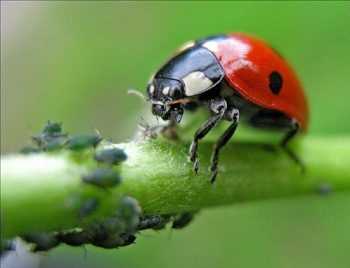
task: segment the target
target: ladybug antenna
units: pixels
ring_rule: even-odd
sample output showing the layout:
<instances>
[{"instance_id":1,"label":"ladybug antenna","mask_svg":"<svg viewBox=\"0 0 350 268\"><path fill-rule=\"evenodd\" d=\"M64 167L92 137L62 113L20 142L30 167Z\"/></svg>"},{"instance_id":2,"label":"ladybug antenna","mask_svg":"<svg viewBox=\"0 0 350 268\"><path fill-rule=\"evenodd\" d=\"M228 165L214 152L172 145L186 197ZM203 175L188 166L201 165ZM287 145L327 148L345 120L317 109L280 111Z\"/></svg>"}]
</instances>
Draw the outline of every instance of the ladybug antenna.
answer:
<instances>
[{"instance_id":1,"label":"ladybug antenna","mask_svg":"<svg viewBox=\"0 0 350 268\"><path fill-rule=\"evenodd\" d=\"M96 127L94 130L96 134L98 137L102 137L101 133Z\"/></svg>"},{"instance_id":2,"label":"ladybug antenna","mask_svg":"<svg viewBox=\"0 0 350 268\"><path fill-rule=\"evenodd\" d=\"M139 91L134 89L128 89L127 94L132 95L134 95L138 97L144 101L145 102L149 101L149 99L143 94Z\"/></svg>"},{"instance_id":3,"label":"ladybug antenna","mask_svg":"<svg viewBox=\"0 0 350 268\"><path fill-rule=\"evenodd\" d=\"M148 129L146 128L150 127L149 123L144 119L145 118L141 116L138 124L138 127L142 129L143 130Z\"/></svg>"}]
</instances>

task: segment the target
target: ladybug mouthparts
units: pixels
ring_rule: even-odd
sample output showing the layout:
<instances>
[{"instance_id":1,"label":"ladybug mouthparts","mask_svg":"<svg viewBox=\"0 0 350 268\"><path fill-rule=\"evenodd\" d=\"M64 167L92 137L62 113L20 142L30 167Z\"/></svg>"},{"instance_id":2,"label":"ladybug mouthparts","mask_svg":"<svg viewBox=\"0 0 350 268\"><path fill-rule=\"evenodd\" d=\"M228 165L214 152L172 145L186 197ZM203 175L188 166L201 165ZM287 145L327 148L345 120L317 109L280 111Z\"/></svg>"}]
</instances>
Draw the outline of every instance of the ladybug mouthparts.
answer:
<instances>
[{"instance_id":1,"label":"ladybug mouthparts","mask_svg":"<svg viewBox=\"0 0 350 268\"><path fill-rule=\"evenodd\" d=\"M175 123L180 123L181 120L183 115L184 110L183 109L180 105L171 105L158 101L152 101L152 113L157 116L161 117L164 120L171 120L177 122Z\"/></svg>"}]
</instances>

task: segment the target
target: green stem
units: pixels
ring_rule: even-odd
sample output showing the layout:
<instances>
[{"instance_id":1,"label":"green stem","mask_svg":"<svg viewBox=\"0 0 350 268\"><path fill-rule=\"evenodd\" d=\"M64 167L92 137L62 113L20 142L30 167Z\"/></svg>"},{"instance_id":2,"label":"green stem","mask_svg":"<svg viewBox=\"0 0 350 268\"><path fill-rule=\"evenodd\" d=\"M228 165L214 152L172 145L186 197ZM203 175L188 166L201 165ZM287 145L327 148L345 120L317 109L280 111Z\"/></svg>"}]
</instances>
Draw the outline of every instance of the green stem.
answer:
<instances>
[{"instance_id":1,"label":"green stem","mask_svg":"<svg viewBox=\"0 0 350 268\"><path fill-rule=\"evenodd\" d=\"M187 160L188 144L177 144L164 141L152 141L141 143L133 142L115 145L124 149L129 159L114 168L120 172L123 182L118 186L107 190L82 183L81 176L98 165L92 158L92 151L74 152L63 150L57 153L44 153L28 155L12 155L3 157L1 161L1 212L2 234L7 239L21 234L39 231L53 231L82 226L112 214L118 205L118 201L121 196L130 195L138 200L145 214L165 214L192 211L211 206L231 204L241 202L316 193L321 191L350 191L350 138L308 138L301 141L297 151L306 166L306 172L301 174L300 169L280 148L263 146L259 143L231 143L226 146L220 158L220 169L216 184L210 185L208 167L210 154L213 143L200 143L200 173L195 177ZM78 217L78 211L84 201L92 197L99 199L99 205L91 216L82 219Z\"/></svg>"}]
</instances>

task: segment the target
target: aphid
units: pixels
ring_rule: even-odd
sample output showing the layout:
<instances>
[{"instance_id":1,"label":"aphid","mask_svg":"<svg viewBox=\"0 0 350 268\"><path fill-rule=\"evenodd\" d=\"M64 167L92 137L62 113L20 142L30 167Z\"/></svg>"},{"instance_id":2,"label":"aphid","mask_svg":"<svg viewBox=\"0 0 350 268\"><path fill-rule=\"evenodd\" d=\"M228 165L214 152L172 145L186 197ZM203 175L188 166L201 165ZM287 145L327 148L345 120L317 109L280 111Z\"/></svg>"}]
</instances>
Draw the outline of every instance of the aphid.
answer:
<instances>
[{"instance_id":1,"label":"aphid","mask_svg":"<svg viewBox=\"0 0 350 268\"><path fill-rule=\"evenodd\" d=\"M117 185L121 182L121 178L117 172L111 169L107 168L99 168L87 174L82 176L82 178L83 182L97 186L101 188L108 188L113 187Z\"/></svg>"},{"instance_id":2,"label":"aphid","mask_svg":"<svg viewBox=\"0 0 350 268\"><path fill-rule=\"evenodd\" d=\"M185 227L192 221L194 217L194 213L188 212L184 213L183 213L176 216L172 224L172 228L175 229L181 229Z\"/></svg>"},{"instance_id":3,"label":"aphid","mask_svg":"<svg viewBox=\"0 0 350 268\"><path fill-rule=\"evenodd\" d=\"M123 244L123 239L119 237L121 236L119 235L112 235L102 240L95 240L91 241L91 244L95 246L105 248L107 249L116 248Z\"/></svg>"},{"instance_id":4,"label":"aphid","mask_svg":"<svg viewBox=\"0 0 350 268\"><path fill-rule=\"evenodd\" d=\"M108 218L102 222L94 225L90 226L90 231L93 235L91 242L93 245L105 248L114 248L132 243L136 238L131 234L136 231L139 221L141 210L136 200L130 197L125 197L120 201L120 205L117 210L115 217Z\"/></svg>"},{"instance_id":5,"label":"aphid","mask_svg":"<svg viewBox=\"0 0 350 268\"><path fill-rule=\"evenodd\" d=\"M95 198L89 198L88 200L84 201L82 205L79 210L79 217L82 218L88 216L95 211L98 206L98 200Z\"/></svg>"},{"instance_id":6,"label":"aphid","mask_svg":"<svg viewBox=\"0 0 350 268\"><path fill-rule=\"evenodd\" d=\"M90 242L92 238L92 234L88 231L80 229L76 230L75 229L71 230L60 232L56 235L56 238L61 242L71 246L81 246Z\"/></svg>"},{"instance_id":7,"label":"aphid","mask_svg":"<svg viewBox=\"0 0 350 268\"><path fill-rule=\"evenodd\" d=\"M62 133L61 123L52 123L48 121L41 133L37 135L32 137L33 142L42 150L47 151L51 151L59 149L61 149L66 141L67 134L66 133Z\"/></svg>"},{"instance_id":8,"label":"aphid","mask_svg":"<svg viewBox=\"0 0 350 268\"><path fill-rule=\"evenodd\" d=\"M107 219L100 223L93 224L89 229L91 234L92 234L91 244L95 245L96 246L104 247L108 248L117 247L121 242L119 238L120 234L124 232L125 228L125 224L122 220L117 218L118 217L112 217Z\"/></svg>"},{"instance_id":9,"label":"aphid","mask_svg":"<svg viewBox=\"0 0 350 268\"><path fill-rule=\"evenodd\" d=\"M33 244L33 246L31 250L34 252L43 251L47 251L59 245L60 241L56 238L55 234L51 233L32 233L34 234L29 234L21 236L22 239L27 242L31 244Z\"/></svg>"},{"instance_id":10,"label":"aphid","mask_svg":"<svg viewBox=\"0 0 350 268\"><path fill-rule=\"evenodd\" d=\"M137 229L140 230L150 229L159 230L164 228L167 222L169 222L170 218L169 216L153 215L149 216L147 216L141 217L140 221L138 225Z\"/></svg>"},{"instance_id":11,"label":"aphid","mask_svg":"<svg viewBox=\"0 0 350 268\"><path fill-rule=\"evenodd\" d=\"M97 233L106 233L107 235L108 236L118 234L125 232L125 223L122 221L124 220L117 217L112 217L105 219L103 222L95 226L94 231L96 240L102 240L97 237L96 236Z\"/></svg>"},{"instance_id":12,"label":"aphid","mask_svg":"<svg viewBox=\"0 0 350 268\"><path fill-rule=\"evenodd\" d=\"M41 150L37 148L29 146L25 146L27 147L23 147L20 151L20 153L25 154L32 154L40 152Z\"/></svg>"},{"instance_id":13,"label":"aphid","mask_svg":"<svg viewBox=\"0 0 350 268\"><path fill-rule=\"evenodd\" d=\"M120 236L123 240L123 243L119 246L126 246L134 243L136 239L136 237L132 234L123 234Z\"/></svg>"},{"instance_id":14,"label":"aphid","mask_svg":"<svg viewBox=\"0 0 350 268\"><path fill-rule=\"evenodd\" d=\"M210 168L211 174L211 182L215 181L218 171L219 153L235 133L240 118L253 127L275 129L286 133L280 144L283 148L298 164L303 165L292 151L288 149L287 144L299 131L306 131L308 126L308 105L301 85L295 73L288 63L278 53L262 40L242 33L233 33L209 37L191 43L159 69L148 84L147 91L152 107L152 113L164 119L179 123L185 110L191 103L208 108L212 116L195 132L189 151L189 158L193 165L193 169L197 174L199 167L199 162L197 153L199 141L205 137L219 122L225 120L230 122L229 126L217 141L212 152Z\"/></svg>"},{"instance_id":15,"label":"aphid","mask_svg":"<svg viewBox=\"0 0 350 268\"><path fill-rule=\"evenodd\" d=\"M42 132L47 135L53 136L62 135L62 123L53 122L48 121L44 128Z\"/></svg>"},{"instance_id":16,"label":"aphid","mask_svg":"<svg viewBox=\"0 0 350 268\"><path fill-rule=\"evenodd\" d=\"M107 230L103 224L99 223L94 223L88 227L89 232L91 235L90 240L89 242L94 245L95 245L101 241L107 240L109 236L111 236L110 230Z\"/></svg>"},{"instance_id":17,"label":"aphid","mask_svg":"<svg viewBox=\"0 0 350 268\"><path fill-rule=\"evenodd\" d=\"M58 150L62 148L66 142L66 138L65 136L61 136L53 137L44 135L40 136L41 135L32 137L33 140L39 148L43 151L53 151Z\"/></svg>"},{"instance_id":18,"label":"aphid","mask_svg":"<svg viewBox=\"0 0 350 268\"><path fill-rule=\"evenodd\" d=\"M129 197L123 197L121 201L119 207L117 211L117 217L123 220L126 224L126 231L129 232L135 231L139 223L141 214L141 208L138 203L136 199Z\"/></svg>"},{"instance_id":19,"label":"aphid","mask_svg":"<svg viewBox=\"0 0 350 268\"><path fill-rule=\"evenodd\" d=\"M94 157L97 162L107 163L108 164L115 165L127 159L127 156L123 150L118 148L104 148L106 149L97 150Z\"/></svg>"},{"instance_id":20,"label":"aphid","mask_svg":"<svg viewBox=\"0 0 350 268\"><path fill-rule=\"evenodd\" d=\"M56 138L51 138L46 141L46 144L45 144L43 149L47 151L53 151L58 150L62 148L66 142L66 137L54 137Z\"/></svg>"},{"instance_id":21,"label":"aphid","mask_svg":"<svg viewBox=\"0 0 350 268\"><path fill-rule=\"evenodd\" d=\"M96 246L108 249L115 248L116 248L129 245L133 243L136 239L136 237L132 234L123 234L119 235L112 235L107 238L108 239L102 240L92 241L92 244Z\"/></svg>"},{"instance_id":22,"label":"aphid","mask_svg":"<svg viewBox=\"0 0 350 268\"><path fill-rule=\"evenodd\" d=\"M67 148L76 151L86 149L90 147L95 147L102 141L102 137L98 134L92 134L90 135L77 135L72 137L68 140L66 144Z\"/></svg>"}]
</instances>

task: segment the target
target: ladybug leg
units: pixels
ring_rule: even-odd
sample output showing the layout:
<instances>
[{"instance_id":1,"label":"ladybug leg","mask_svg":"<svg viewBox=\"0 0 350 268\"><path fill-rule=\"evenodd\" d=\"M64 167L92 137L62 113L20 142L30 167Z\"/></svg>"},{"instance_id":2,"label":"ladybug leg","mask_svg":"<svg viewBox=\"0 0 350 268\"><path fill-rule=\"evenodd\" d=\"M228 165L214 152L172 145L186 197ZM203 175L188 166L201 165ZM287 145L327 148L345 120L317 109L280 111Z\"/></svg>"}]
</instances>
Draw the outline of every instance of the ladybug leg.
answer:
<instances>
[{"instance_id":1,"label":"ladybug leg","mask_svg":"<svg viewBox=\"0 0 350 268\"><path fill-rule=\"evenodd\" d=\"M280 144L282 148L294 162L300 166L302 173L306 172L305 171L305 166L303 162L301 160L288 146L288 144L298 132L299 130L299 126L297 122L293 120L292 122L291 129L290 129L282 140Z\"/></svg>"},{"instance_id":2,"label":"ladybug leg","mask_svg":"<svg viewBox=\"0 0 350 268\"><path fill-rule=\"evenodd\" d=\"M221 120L225 113L227 108L227 104L225 100L223 99L214 99L216 100L212 100L209 104L209 108L214 114L196 131L192 142L190 146L189 153L189 159L193 164L193 169L196 174L198 173L199 165L198 155L197 153L199 140L203 139L216 124Z\"/></svg>"},{"instance_id":3,"label":"ladybug leg","mask_svg":"<svg viewBox=\"0 0 350 268\"><path fill-rule=\"evenodd\" d=\"M234 108L227 113L227 119L232 122L231 124L222 135L215 144L213 152L211 158L211 164L210 168L211 174L211 183L215 182L218 171L218 167L219 155L220 151L232 137L238 125L239 119L239 110Z\"/></svg>"}]
</instances>

